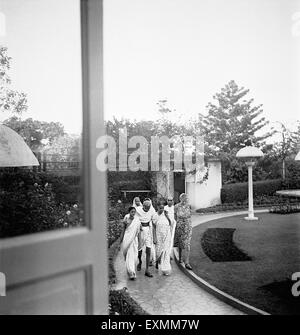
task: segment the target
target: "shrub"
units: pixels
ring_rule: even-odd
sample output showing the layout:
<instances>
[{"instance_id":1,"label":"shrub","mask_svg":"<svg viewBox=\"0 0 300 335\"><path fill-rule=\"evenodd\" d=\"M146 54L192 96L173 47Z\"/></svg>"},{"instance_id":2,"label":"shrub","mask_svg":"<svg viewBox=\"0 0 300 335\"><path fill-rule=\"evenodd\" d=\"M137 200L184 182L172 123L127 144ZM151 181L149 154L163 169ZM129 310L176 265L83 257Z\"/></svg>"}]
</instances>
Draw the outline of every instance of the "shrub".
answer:
<instances>
[{"instance_id":1,"label":"shrub","mask_svg":"<svg viewBox=\"0 0 300 335\"><path fill-rule=\"evenodd\" d=\"M120 245L120 239L117 239L113 244L109 246L108 251L108 256L109 274L109 284L110 286L116 283L116 274L114 266L114 262L118 253Z\"/></svg>"},{"instance_id":2,"label":"shrub","mask_svg":"<svg viewBox=\"0 0 300 335\"><path fill-rule=\"evenodd\" d=\"M71 203L63 201L63 197L59 189L67 191L67 186L57 177L43 173L38 173L28 170L16 170L14 173L5 171L0 172L0 183L1 187L0 192L0 237L9 237L55 229L79 226L83 224L83 211L79 202L75 201Z\"/></svg>"},{"instance_id":3,"label":"shrub","mask_svg":"<svg viewBox=\"0 0 300 335\"><path fill-rule=\"evenodd\" d=\"M113 220L115 221L110 221L108 222L107 233L108 247L110 247L120 236L123 229L123 225L121 220Z\"/></svg>"},{"instance_id":4,"label":"shrub","mask_svg":"<svg viewBox=\"0 0 300 335\"><path fill-rule=\"evenodd\" d=\"M111 290L109 294L109 314L112 315L148 315L148 313L141 308L130 296L128 293L126 288L121 289L123 290Z\"/></svg>"},{"instance_id":5,"label":"shrub","mask_svg":"<svg viewBox=\"0 0 300 335\"><path fill-rule=\"evenodd\" d=\"M283 183L283 188L288 189L299 189L300 187L300 166L299 162L293 161L291 163L291 161L287 163L287 177L285 181Z\"/></svg>"},{"instance_id":6,"label":"shrub","mask_svg":"<svg viewBox=\"0 0 300 335\"><path fill-rule=\"evenodd\" d=\"M222 203L235 203L243 201L248 198L248 183L236 183L232 184L228 184L223 186L221 190L221 199ZM263 196L267 196L274 195L274 193L282 188L282 182L279 178L275 180L258 181L253 183L253 189L254 197Z\"/></svg>"},{"instance_id":7,"label":"shrub","mask_svg":"<svg viewBox=\"0 0 300 335\"><path fill-rule=\"evenodd\" d=\"M272 207L269 211L270 213L279 214L286 214L299 213L300 211L300 205L298 204L293 204L285 203L287 204L282 204L275 206Z\"/></svg>"}]
</instances>

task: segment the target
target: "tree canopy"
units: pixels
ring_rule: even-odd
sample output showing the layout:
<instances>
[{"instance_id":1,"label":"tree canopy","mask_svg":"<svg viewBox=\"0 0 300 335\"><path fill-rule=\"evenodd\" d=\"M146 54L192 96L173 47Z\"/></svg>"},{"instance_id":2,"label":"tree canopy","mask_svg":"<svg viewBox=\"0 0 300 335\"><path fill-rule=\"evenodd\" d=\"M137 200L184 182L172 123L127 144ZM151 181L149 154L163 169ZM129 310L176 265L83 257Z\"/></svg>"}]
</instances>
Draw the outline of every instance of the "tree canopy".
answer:
<instances>
[{"instance_id":1,"label":"tree canopy","mask_svg":"<svg viewBox=\"0 0 300 335\"><path fill-rule=\"evenodd\" d=\"M262 116L263 110L261 105L253 106L254 99L245 99L250 90L238 86L232 79L221 91L213 96L214 102L209 102L206 108L208 112L206 116L199 114L199 124L205 137L205 140L209 148L216 154L220 156L224 155L235 155L236 152L245 145L250 139L253 145L261 146L267 138L271 136L272 132L267 132L263 133L263 129L269 122Z\"/></svg>"},{"instance_id":2,"label":"tree canopy","mask_svg":"<svg viewBox=\"0 0 300 335\"><path fill-rule=\"evenodd\" d=\"M10 68L11 59L8 55L6 47L0 45L0 112L8 112L13 113L20 114L26 111L28 107L27 104L27 97L25 93L14 90L10 88L11 80L8 73Z\"/></svg>"},{"instance_id":3,"label":"tree canopy","mask_svg":"<svg viewBox=\"0 0 300 335\"><path fill-rule=\"evenodd\" d=\"M3 124L9 127L17 132L24 140L33 151L38 149L46 144L51 144L55 139L60 137L64 135L65 133L63 125L58 122L48 122L35 120L31 118L28 118L24 120L16 116L10 118L3 121Z\"/></svg>"}]
</instances>

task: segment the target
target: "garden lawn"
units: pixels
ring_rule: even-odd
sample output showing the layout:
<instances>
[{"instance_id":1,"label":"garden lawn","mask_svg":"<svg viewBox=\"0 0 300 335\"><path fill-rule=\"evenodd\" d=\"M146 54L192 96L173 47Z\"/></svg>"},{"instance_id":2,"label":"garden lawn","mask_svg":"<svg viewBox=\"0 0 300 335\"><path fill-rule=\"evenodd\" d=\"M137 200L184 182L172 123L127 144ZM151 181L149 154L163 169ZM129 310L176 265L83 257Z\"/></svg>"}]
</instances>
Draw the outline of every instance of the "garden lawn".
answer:
<instances>
[{"instance_id":1,"label":"garden lawn","mask_svg":"<svg viewBox=\"0 0 300 335\"><path fill-rule=\"evenodd\" d=\"M208 222L195 227L193 231L190 262L195 273L213 285L227 293L249 304L272 314L300 314L300 297L293 297L291 293L291 277L294 272L300 272L300 214L279 215L275 214L258 214L259 221L247 221L240 215ZM203 243L203 234L210 228L224 228L235 229L233 236L233 242L235 246L251 258L251 260L214 262L206 255L202 247Z\"/></svg>"}]
</instances>

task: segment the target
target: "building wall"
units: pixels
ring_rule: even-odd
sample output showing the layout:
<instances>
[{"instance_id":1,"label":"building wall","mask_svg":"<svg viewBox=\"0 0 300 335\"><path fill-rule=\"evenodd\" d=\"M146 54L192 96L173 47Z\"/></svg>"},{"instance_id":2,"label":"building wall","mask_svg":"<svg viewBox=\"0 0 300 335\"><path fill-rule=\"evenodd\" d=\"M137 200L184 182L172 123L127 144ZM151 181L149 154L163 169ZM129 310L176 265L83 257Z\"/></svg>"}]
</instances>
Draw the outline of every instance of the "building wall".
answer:
<instances>
[{"instance_id":1,"label":"building wall","mask_svg":"<svg viewBox=\"0 0 300 335\"><path fill-rule=\"evenodd\" d=\"M221 167L221 162L217 160L212 160L208 162L208 169L209 171L207 180L201 183L195 183L195 175L186 175L186 188L185 192L188 194L189 200L193 210L210 207L221 203L221 190L222 186ZM157 193L165 198L170 195L174 196L174 172L156 172L156 183Z\"/></svg>"},{"instance_id":2,"label":"building wall","mask_svg":"<svg viewBox=\"0 0 300 335\"><path fill-rule=\"evenodd\" d=\"M171 172L157 172L156 175L156 181L157 193L163 197L166 198L169 196L174 196L174 174Z\"/></svg>"},{"instance_id":3,"label":"building wall","mask_svg":"<svg viewBox=\"0 0 300 335\"><path fill-rule=\"evenodd\" d=\"M221 190L222 186L221 167L221 162L216 160L208 161L208 168L209 170L208 179L201 183L195 183L195 176L186 176L186 192L188 195L190 204L194 210L201 208L205 208L213 206L221 203Z\"/></svg>"}]
</instances>

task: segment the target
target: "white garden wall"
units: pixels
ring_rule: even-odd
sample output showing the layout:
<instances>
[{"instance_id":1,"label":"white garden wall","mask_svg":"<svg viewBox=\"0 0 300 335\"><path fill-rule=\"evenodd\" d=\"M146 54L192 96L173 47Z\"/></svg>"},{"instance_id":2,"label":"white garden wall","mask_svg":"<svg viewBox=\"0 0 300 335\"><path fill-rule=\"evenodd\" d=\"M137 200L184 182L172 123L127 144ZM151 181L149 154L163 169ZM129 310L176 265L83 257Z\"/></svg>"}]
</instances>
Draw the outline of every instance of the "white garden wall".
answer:
<instances>
[{"instance_id":1,"label":"white garden wall","mask_svg":"<svg viewBox=\"0 0 300 335\"><path fill-rule=\"evenodd\" d=\"M189 201L191 205L194 210L201 208L205 208L213 206L221 203L221 191L222 185L221 166L221 162L218 160L210 160L208 163L208 171L209 171L207 180L201 183L195 183L195 176L186 176L186 192L189 197Z\"/></svg>"}]
</instances>

